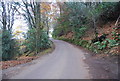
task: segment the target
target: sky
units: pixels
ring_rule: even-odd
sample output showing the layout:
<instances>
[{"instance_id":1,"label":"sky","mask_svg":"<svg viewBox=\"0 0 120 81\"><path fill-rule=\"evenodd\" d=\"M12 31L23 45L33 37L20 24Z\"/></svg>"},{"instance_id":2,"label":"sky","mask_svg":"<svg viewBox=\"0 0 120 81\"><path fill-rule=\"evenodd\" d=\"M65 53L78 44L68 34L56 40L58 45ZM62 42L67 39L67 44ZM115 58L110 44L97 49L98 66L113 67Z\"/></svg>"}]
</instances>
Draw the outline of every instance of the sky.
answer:
<instances>
[{"instance_id":1,"label":"sky","mask_svg":"<svg viewBox=\"0 0 120 81\"><path fill-rule=\"evenodd\" d=\"M23 16L19 14L15 14L15 19L13 27L13 33L15 33L17 31L23 32L18 35L19 36L15 36L15 38L21 39L19 38L24 38L24 35L22 33L26 33L28 31L28 27L26 21ZM24 12L20 9L22 8L17 9L20 10L18 11L22 13Z\"/></svg>"},{"instance_id":2,"label":"sky","mask_svg":"<svg viewBox=\"0 0 120 81\"><path fill-rule=\"evenodd\" d=\"M20 35L16 36L18 39L23 38L24 35L22 33L26 33L28 29L27 23L25 23L25 20L20 18L21 19L17 18L19 19L15 20L13 27L13 33L17 32L15 31L19 31L23 32L19 34Z\"/></svg>"}]
</instances>

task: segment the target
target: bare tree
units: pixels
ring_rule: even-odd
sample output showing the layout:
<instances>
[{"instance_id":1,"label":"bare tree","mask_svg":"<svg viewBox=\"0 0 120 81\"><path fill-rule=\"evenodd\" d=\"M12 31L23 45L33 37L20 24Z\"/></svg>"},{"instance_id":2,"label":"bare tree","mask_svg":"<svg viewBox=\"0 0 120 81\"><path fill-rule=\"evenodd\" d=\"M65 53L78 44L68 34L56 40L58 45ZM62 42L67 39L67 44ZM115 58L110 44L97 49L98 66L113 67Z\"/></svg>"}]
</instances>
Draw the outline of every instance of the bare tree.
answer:
<instances>
[{"instance_id":1,"label":"bare tree","mask_svg":"<svg viewBox=\"0 0 120 81\"><path fill-rule=\"evenodd\" d=\"M35 2L34 0L30 0L30 2L26 0L27 1L23 0L22 0L23 4L23 5L25 9L24 12L25 10L25 14L21 14L23 15L24 15L24 16L28 22L28 24L30 28L31 29L35 29L36 31L36 39L35 37L36 43L36 47L35 45L36 49L36 55L38 52L38 48L39 50L38 45L38 40L40 40L40 34L38 34L42 31L39 31L43 29L43 27L41 25L41 19L40 6L40 2Z\"/></svg>"},{"instance_id":2,"label":"bare tree","mask_svg":"<svg viewBox=\"0 0 120 81\"><path fill-rule=\"evenodd\" d=\"M17 7L14 3L14 2L1 1L0 3L1 7L0 10L1 8L1 14L0 12L1 19L0 17L0 22L2 26L1 25L2 35L2 56L3 60L9 60L13 58L16 53L16 49L15 40L11 38L13 37L12 33L12 30L15 18L16 10Z\"/></svg>"},{"instance_id":3,"label":"bare tree","mask_svg":"<svg viewBox=\"0 0 120 81\"><path fill-rule=\"evenodd\" d=\"M11 31L14 23L15 18L15 14L18 12L16 12L17 6L13 3L15 2L7 2L3 1L0 3L2 8L1 7L2 11L1 9L2 12L0 21L2 24L2 28L4 30L2 31L7 30Z\"/></svg>"}]
</instances>

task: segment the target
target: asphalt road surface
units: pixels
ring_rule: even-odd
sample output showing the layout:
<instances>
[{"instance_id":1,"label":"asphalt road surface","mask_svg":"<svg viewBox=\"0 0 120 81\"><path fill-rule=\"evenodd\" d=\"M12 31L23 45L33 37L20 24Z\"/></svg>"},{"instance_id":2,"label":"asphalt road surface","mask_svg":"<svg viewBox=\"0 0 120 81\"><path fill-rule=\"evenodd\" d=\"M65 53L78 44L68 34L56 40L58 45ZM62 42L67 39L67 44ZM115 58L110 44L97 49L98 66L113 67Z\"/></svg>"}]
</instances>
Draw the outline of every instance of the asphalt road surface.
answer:
<instances>
[{"instance_id":1,"label":"asphalt road surface","mask_svg":"<svg viewBox=\"0 0 120 81\"><path fill-rule=\"evenodd\" d=\"M85 55L84 57L84 52L78 48L77 48L70 44L66 42L58 40L53 40L53 41L55 45L55 50L50 54L44 56L37 60L38 62L35 64L28 67L24 70L19 73L18 75L11 77L11 79L90 79L90 76L88 68L90 68L84 63Z\"/></svg>"}]
</instances>

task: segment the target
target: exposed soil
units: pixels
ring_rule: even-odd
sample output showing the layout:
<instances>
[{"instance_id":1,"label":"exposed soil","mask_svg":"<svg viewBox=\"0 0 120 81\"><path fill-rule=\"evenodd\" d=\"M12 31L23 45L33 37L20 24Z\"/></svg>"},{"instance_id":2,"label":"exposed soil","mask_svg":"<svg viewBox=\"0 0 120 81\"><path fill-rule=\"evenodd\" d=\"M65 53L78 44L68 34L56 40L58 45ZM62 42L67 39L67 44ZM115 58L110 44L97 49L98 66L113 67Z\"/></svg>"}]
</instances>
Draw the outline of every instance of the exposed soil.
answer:
<instances>
[{"instance_id":1,"label":"exposed soil","mask_svg":"<svg viewBox=\"0 0 120 81\"><path fill-rule=\"evenodd\" d=\"M118 75L118 68L119 70L118 63L118 56L111 56L113 57L103 54L99 54L97 55L86 49L82 47L78 46L75 46L74 44L74 46L79 48L83 50L83 52L85 52L86 59L84 60L87 65L88 63L89 68L89 72L92 76L93 79L118 79L119 78Z\"/></svg>"},{"instance_id":2,"label":"exposed soil","mask_svg":"<svg viewBox=\"0 0 120 81\"><path fill-rule=\"evenodd\" d=\"M115 21L111 22L109 22L104 25L100 26L99 25L97 26L98 36L101 36L103 34L109 34L107 37L107 38L112 39L112 32L116 29L112 29L115 27ZM91 40L95 38L94 31L94 30L95 29L92 28L88 29L88 31L86 31L84 36L81 38L84 40Z\"/></svg>"}]
</instances>

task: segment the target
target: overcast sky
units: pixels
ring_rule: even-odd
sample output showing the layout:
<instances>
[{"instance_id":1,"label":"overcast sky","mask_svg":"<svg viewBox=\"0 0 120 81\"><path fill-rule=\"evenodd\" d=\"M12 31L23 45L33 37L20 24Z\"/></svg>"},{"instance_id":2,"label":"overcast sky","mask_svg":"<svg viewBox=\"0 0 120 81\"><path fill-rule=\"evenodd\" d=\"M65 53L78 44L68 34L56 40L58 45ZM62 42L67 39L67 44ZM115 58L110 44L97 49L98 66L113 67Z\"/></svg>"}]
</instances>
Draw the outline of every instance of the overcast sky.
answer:
<instances>
[{"instance_id":1,"label":"overcast sky","mask_svg":"<svg viewBox=\"0 0 120 81\"><path fill-rule=\"evenodd\" d=\"M15 31L19 31L23 32L21 33L17 36L17 38L23 38L23 34L22 33L26 33L28 31L28 27L26 21L23 16L19 14L15 14L15 19L13 27L13 33L17 32ZM20 13L24 13L20 7L19 9L18 9Z\"/></svg>"}]
</instances>

